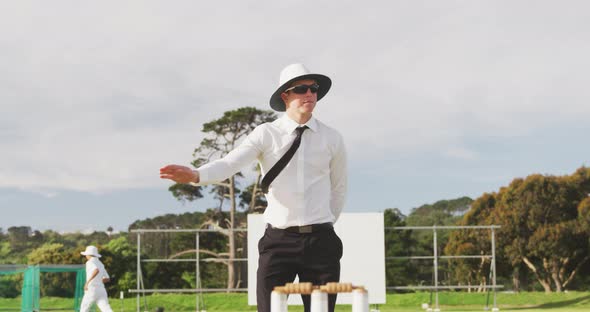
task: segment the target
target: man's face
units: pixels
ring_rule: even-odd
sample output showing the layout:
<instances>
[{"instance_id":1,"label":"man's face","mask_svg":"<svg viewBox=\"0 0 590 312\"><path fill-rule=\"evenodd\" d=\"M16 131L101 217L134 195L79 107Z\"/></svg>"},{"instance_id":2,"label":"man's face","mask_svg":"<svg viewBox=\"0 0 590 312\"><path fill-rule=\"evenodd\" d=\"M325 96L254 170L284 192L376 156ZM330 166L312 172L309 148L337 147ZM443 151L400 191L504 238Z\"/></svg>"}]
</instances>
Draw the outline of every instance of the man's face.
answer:
<instances>
[{"instance_id":1,"label":"man's face","mask_svg":"<svg viewBox=\"0 0 590 312\"><path fill-rule=\"evenodd\" d=\"M307 88L306 92L301 94L297 93L298 90L292 89L281 94L281 97L285 103L287 111L294 111L300 113L310 113L314 110L317 100L317 91L312 93L312 89ZM306 79L304 80L299 80L292 83L288 89L299 86L311 86L316 85L316 80Z\"/></svg>"}]
</instances>

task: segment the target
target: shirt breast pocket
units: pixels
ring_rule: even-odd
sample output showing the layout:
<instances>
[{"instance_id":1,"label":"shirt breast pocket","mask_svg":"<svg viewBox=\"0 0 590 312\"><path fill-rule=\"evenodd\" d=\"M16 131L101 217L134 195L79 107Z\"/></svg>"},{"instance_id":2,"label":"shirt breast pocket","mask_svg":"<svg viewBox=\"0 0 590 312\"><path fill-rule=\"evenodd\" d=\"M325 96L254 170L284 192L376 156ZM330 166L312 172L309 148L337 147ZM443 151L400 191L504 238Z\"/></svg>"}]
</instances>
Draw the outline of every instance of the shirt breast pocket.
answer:
<instances>
[{"instance_id":1,"label":"shirt breast pocket","mask_svg":"<svg viewBox=\"0 0 590 312\"><path fill-rule=\"evenodd\" d=\"M314 173L321 174L328 173L330 169L330 163L332 156L330 149L326 146L315 146L311 148L309 155L306 159L306 164Z\"/></svg>"}]
</instances>

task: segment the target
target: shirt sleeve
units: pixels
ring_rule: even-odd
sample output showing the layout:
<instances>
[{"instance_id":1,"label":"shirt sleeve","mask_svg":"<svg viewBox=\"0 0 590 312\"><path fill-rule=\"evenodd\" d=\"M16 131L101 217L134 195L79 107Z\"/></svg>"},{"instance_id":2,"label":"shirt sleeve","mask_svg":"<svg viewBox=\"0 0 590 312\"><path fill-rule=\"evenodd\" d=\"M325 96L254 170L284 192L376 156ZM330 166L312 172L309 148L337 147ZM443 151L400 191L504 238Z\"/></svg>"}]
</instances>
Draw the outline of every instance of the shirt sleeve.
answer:
<instances>
[{"instance_id":1,"label":"shirt sleeve","mask_svg":"<svg viewBox=\"0 0 590 312\"><path fill-rule=\"evenodd\" d=\"M330 207L336 221L338 219L343 209L345 202L347 190L347 158L345 146L342 138L339 134L334 156L330 162L330 172L331 188Z\"/></svg>"},{"instance_id":2,"label":"shirt sleeve","mask_svg":"<svg viewBox=\"0 0 590 312\"><path fill-rule=\"evenodd\" d=\"M257 126L246 138L239 146L220 159L210 162L198 168L200 179L199 183L194 185L205 185L223 181L238 172L246 166L252 163L258 158L262 151L263 126Z\"/></svg>"},{"instance_id":3,"label":"shirt sleeve","mask_svg":"<svg viewBox=\"0 0 590 312\"><path fill-rule=\"evenodd\" d=\"M110 277L104 266L105 265L101 263L102 278L105 278L110 279Z\"/></svg>"}]
</instances>

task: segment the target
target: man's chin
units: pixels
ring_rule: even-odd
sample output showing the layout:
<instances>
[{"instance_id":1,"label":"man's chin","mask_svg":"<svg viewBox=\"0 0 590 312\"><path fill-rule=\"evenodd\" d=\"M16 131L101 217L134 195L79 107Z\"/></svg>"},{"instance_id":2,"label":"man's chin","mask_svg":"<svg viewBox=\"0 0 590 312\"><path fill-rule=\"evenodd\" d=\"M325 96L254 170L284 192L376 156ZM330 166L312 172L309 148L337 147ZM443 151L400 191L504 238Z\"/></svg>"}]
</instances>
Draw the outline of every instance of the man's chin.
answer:
<instances>
[{"instance_id":1,"label":"man's chin","mask_svg":"<svg viewBox=\"0 0 590 312\"><path fill-rule=\"evenodd\" d=\"M301 106L301 111L310 113L314 110L315 106L315 102L314 104L305 104Z\"/></svg>"}]
</instances>

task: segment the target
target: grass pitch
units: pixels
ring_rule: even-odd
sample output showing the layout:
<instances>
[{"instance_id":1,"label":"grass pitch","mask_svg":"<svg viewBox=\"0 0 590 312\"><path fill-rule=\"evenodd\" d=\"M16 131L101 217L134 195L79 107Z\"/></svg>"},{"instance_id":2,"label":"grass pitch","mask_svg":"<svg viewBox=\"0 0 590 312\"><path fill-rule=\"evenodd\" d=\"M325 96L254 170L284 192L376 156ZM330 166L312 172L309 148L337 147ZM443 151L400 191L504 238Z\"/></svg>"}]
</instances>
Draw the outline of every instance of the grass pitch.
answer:
<instances>
[{"instance_id":1,"label":"grass pitch","mask_svg":"<svg viewBox=\"0 0 590 312\"><path fill-rule=\"evenodd\" d=\"M590 292L545 293L539 292L524 292L520 293L498 293L497 301L500 311L535 312L575 312L590 311ZM444 292L439 294L439 301L441 312L483 312L487 299L486 294L455 292ZM163 307L165 312L195 311L195 295L179 294L155 294L141 299L141 311L154 311L159 307ZM247 295L242 293L238 294L215 293L217 294L203 294L206 311L211 312L218 311L223 312L256 311L256 307L247 305ZM421 312L421 303L429 303L431 293L421 292L419 293L397 294L387 294L387 303L377 306L380 312ZM41 310L62 311L72 311L73 299L69 298L42 297L41 302ZM110 303L114 312L136 312L136 297L124 299L111 298ZM0 297L0 311L20 311L20 298L9 299ZM337 306L336 311L351 311L350 305ZM303 311L303 306L290 306L289 311ZM492 304L492 296L490 295L490 304Z\"/></svg>"}]
</instances>

